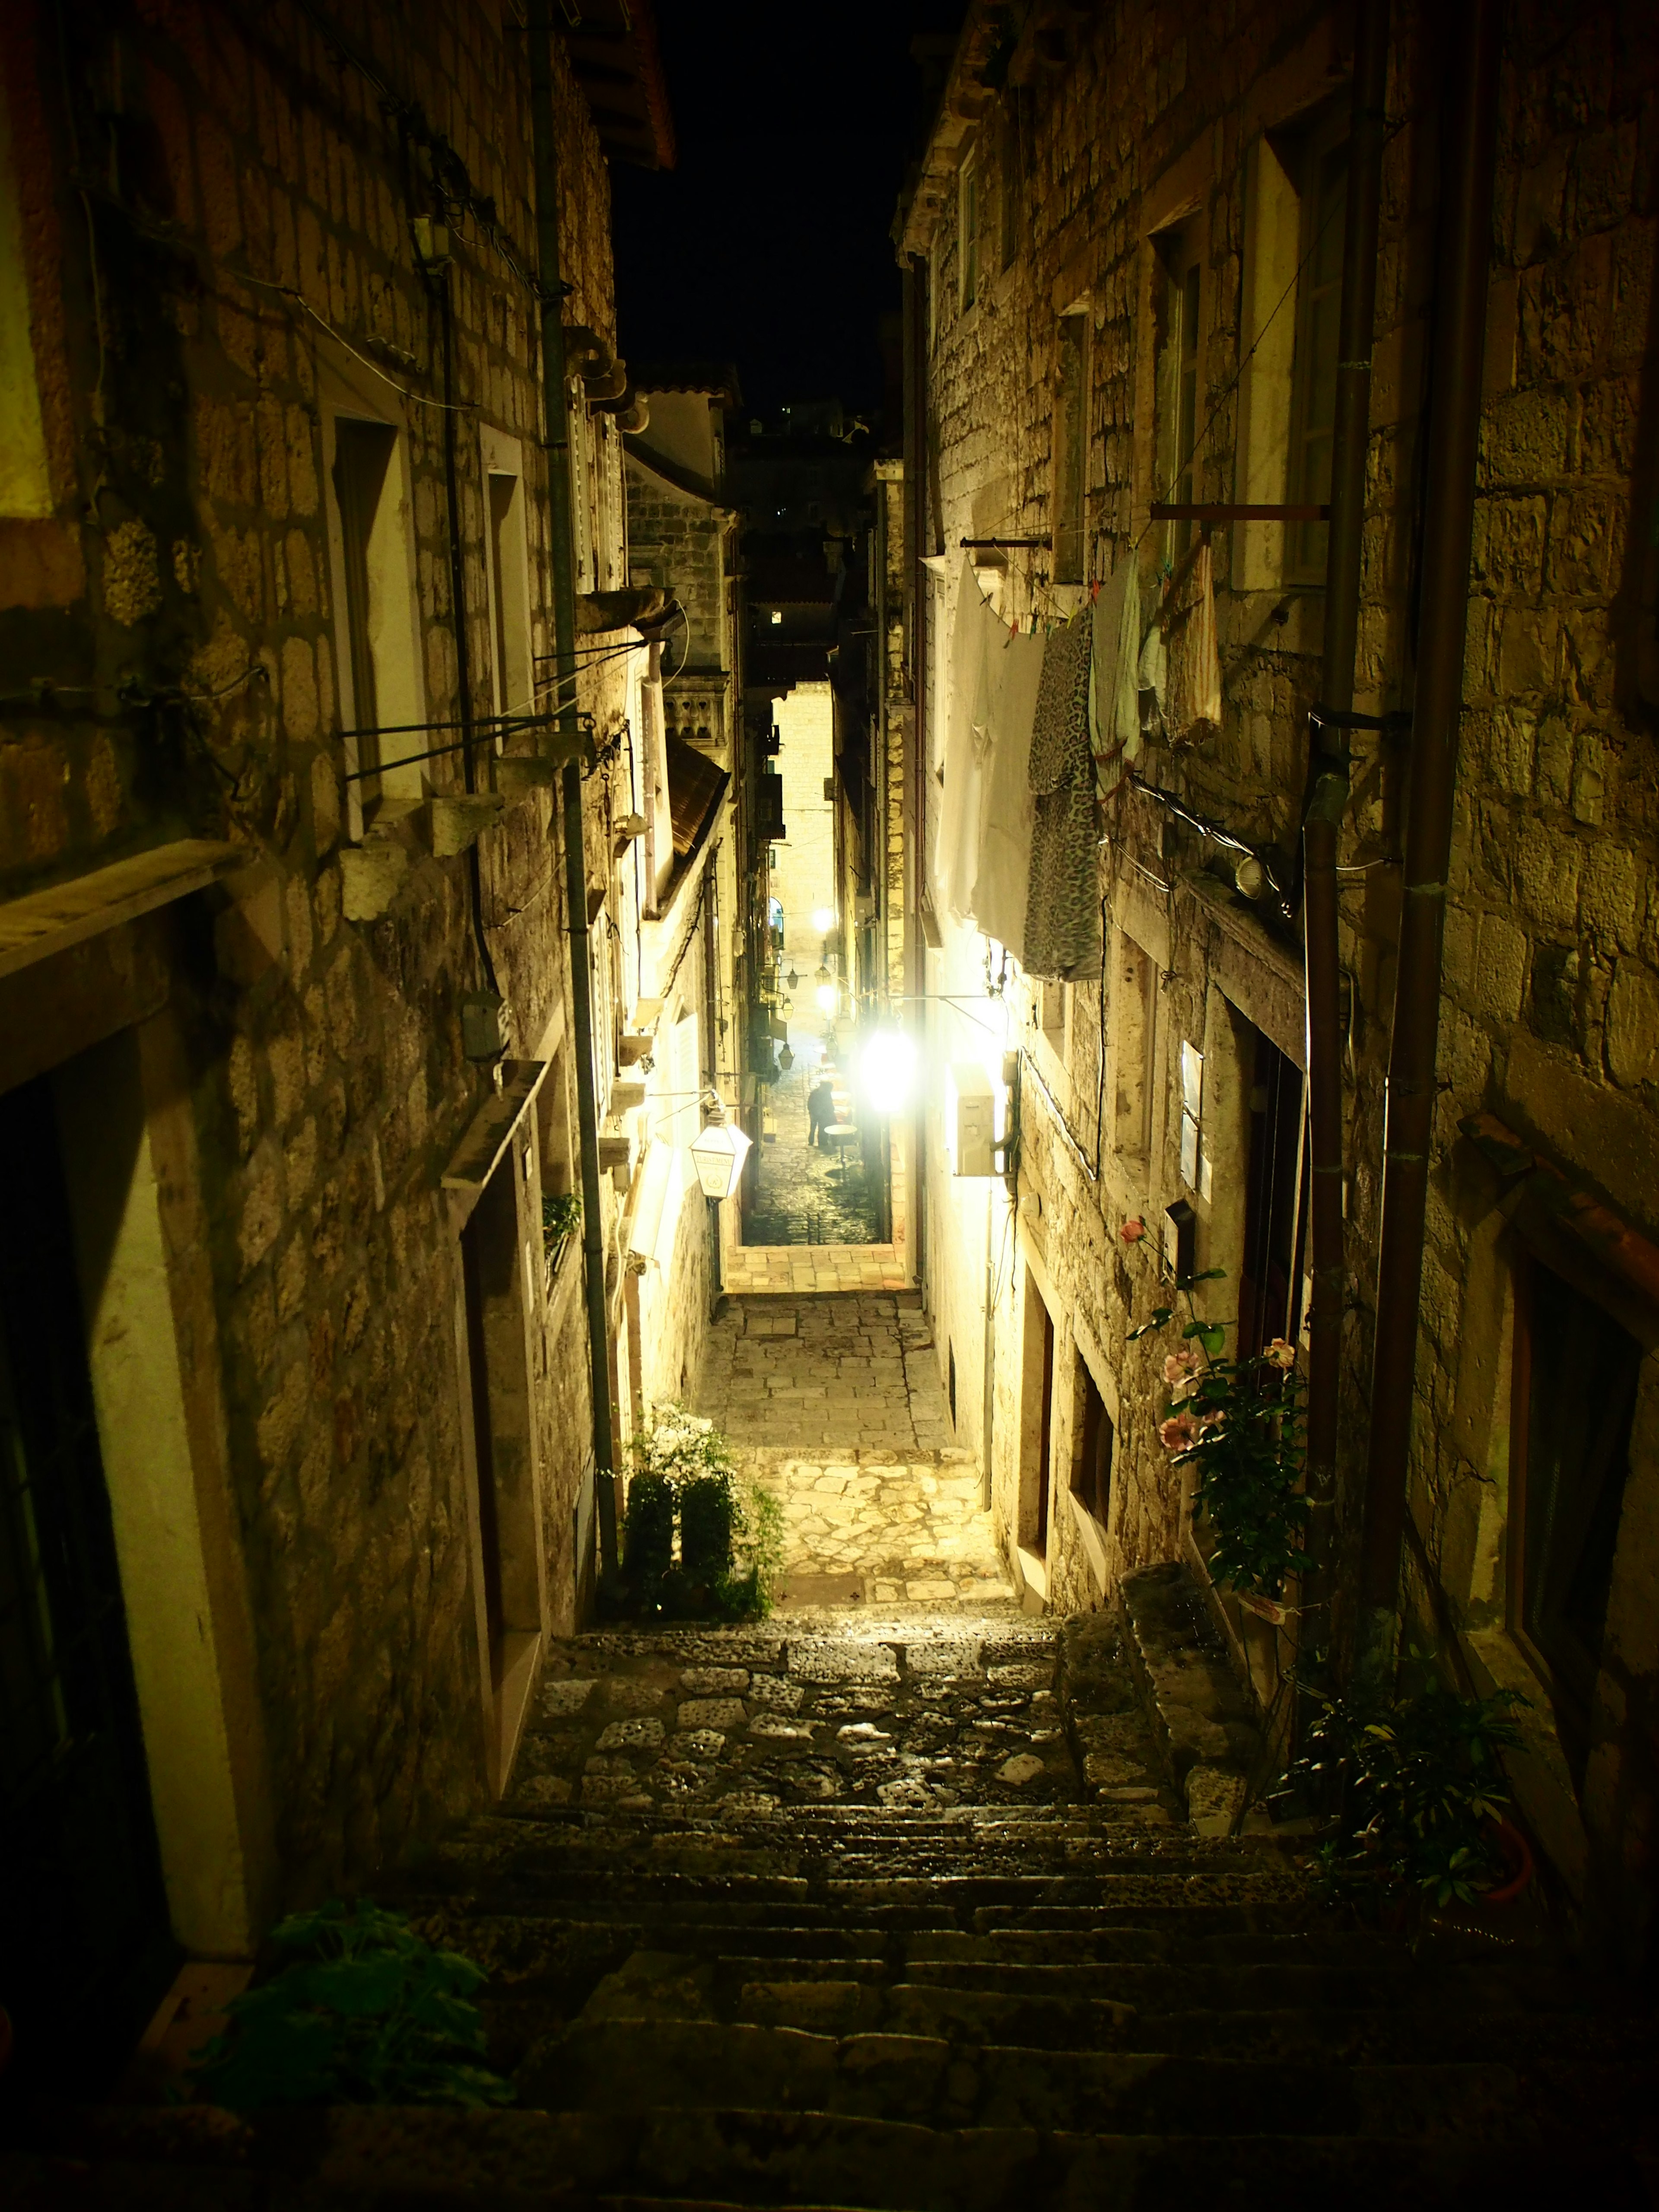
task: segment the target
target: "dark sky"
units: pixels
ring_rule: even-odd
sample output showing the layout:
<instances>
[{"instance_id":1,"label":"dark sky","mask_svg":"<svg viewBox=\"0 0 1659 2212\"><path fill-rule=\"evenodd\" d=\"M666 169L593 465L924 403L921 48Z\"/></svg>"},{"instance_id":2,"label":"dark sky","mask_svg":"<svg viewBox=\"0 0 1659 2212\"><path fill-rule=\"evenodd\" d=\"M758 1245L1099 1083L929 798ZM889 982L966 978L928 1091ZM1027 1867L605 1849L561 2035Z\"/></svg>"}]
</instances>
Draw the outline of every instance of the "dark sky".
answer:
<instances>
[{"instance_id":1,"label":"dark sky","mask_svg":"<svg viewBox=\"0 0 1659 2212\"><path fill-rule=\"evenodd\" d=\"M635 362L736 360L746 404L758 413L788 399L838 396L855 412L878 408L883 392L876 321L898 301L898 279L889 230L907 161L920 131L920 77L908 50L916 32L953 32L962 17L959 0L657 0L657 15L679 155L674 172L612 171L621 350Z\"/></svg>"}]
</instances>

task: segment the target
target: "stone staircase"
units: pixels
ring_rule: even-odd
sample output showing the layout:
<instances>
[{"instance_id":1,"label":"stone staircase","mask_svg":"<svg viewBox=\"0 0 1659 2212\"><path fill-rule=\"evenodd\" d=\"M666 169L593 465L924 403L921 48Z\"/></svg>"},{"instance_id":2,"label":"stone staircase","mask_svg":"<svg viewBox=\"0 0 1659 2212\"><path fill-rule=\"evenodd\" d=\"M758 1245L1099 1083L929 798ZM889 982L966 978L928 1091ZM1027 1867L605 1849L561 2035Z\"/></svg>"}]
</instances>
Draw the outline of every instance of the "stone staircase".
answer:
<instances>
[{"instance_id":1,"label":"stone staircase","mask_svg":"<svg viewBox=\"0 0 1659 2212\"><path fill-rule=\"evenodd\" d=\"M1278 2201L1287 2190L1347 2208L1650 2203L1659 2045L1651 2021L1544 1948L1505 1949L1476 1936L1428 1955L1322 1918L1279 1845L1198 1835L1167 1783L1110 1624L1090 1623L1087 1667L1060 1668L1055 1628L992 1605L977 1611L805 1613L761 1630L588 1636L554 1654L511 1796L389 1895L434 1938L467 1950L488 1968L492 2062L517 2079L520 2107L490 2114L353 2109L240 2119L195 2108L49 2115L0 2170L0 2197L17 2212L122 2205L268 2212L404 2208L861 2207L867 2212L996 2212L1011 2206L1164 2208ZM1087 1676L1081 1735L1067 1678Z\"/></svg>"}]
</instances>

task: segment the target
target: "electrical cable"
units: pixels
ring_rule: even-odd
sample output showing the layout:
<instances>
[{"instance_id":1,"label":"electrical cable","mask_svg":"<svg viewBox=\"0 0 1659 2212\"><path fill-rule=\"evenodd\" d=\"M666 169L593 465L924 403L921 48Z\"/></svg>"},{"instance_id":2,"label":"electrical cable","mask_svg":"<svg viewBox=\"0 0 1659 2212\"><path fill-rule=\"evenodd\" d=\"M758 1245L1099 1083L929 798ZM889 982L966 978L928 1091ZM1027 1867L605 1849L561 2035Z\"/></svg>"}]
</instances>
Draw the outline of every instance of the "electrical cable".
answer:
<instances>
[{"instance_id":1,"label":"electrical cable","mask_svg":"<svg viewBox=\"0 0 1659 2212\"><path fill-rule=\"evenodd\" d=\"M473 403L453 403L429 397L396 382L381 367L355 346L308 302L297 288L253 276L246 271L230 271L235 280L278 294L296 302L305 313L349 354L396 392L414 403L452 412L470 413L477 411Z\"/></svg>"}]
</instances>

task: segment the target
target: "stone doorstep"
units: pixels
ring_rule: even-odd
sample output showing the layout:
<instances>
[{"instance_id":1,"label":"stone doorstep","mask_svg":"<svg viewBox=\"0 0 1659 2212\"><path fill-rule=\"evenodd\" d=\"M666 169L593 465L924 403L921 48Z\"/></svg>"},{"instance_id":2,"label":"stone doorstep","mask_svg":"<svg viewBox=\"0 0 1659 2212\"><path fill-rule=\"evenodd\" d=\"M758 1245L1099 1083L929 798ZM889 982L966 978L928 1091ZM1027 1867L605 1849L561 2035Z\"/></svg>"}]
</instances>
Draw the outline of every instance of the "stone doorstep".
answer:
<instances>
[{"instance_id":1,"label":"stone doorstep","mask_svg":"<svg viewBox=\"0 0 1659 2212\"><path fill-rule=\"evenodd\" d=\"M1171 1784L1185 1803L1195 1834L1213 1839L1230 1836L1244 1805L1249 1777L1263 1746L1254 1700L1237 1682L1224 1649L1200 1638L1192 1626L1194 1617L1208 1625L1206 1603L1185 1562L1170 1561L1133 1571L1119 1583L1119 1604L1125 1651L1138 1693Z\"/></svg>"}]
</instances>

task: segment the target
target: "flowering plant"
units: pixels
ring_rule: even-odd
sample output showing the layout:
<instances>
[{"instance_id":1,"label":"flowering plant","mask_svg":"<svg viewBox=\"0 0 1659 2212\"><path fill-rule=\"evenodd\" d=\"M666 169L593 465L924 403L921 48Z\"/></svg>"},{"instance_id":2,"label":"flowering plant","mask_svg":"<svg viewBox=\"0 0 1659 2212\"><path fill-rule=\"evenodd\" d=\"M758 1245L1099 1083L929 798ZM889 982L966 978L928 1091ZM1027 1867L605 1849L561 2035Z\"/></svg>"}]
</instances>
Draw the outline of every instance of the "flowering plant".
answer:
<instances>
[{"instance_id":1,"label":"flowering plant","mask_svg":"<svg viewBox=\"0 0 1659 2212\"><path fill-rule=\"evenodd\" d=\"M649 1425L629 1440L631 1467L625 1524L625 1555L636 1599L647 1613L703 1613L736 1619L765 1614L769 1606L771 1584L781 1559L782 1510L775 1497L757 1486L738 1483L726 1440L710 1420L675 1404L654 1407Z\"/></svg>"},{"instance_id":2,"label":"flowering plant","mask_svg":"<svg viewBox=\"0 0 1659 2212\"><path fill-rule=\"evenodd\" d=\"M1278 1601L1298 1560L1309 1507L1301 1488L1305 1454L1301 1417L1301 1381L1294 1345L1277 1337L1261 1352L1243 1359L1222 1357L1227 1324L1199 1318L1191 1295L1198 1282L1222 1279L1223 1270L1213 1270L1176 1282L1188 1312L1180 1347L1164 1358L1163 1374L1169 1393L1158 1434L1177 1465L1193 1464L1199 1477L1194 1504L1205 1510L1216 1542L1210 1563L1213 1574L1242 1595ZM1130 1341L1163 1328L1176 1317L1174 1308L1158 1308Z\"/></svg>"}]
</instances>

